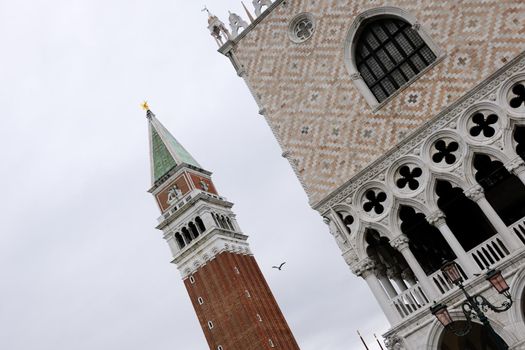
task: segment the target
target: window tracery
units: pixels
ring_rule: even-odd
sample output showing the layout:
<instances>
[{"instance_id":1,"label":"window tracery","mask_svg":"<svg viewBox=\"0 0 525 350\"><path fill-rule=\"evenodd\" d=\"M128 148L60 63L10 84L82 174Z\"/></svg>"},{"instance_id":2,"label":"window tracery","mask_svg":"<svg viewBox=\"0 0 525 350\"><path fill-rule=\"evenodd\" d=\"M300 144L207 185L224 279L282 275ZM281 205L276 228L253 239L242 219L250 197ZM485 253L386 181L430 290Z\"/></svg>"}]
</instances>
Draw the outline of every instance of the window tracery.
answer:
<instances>
[{"instance_id":1,"label":"window tracery","mask_svg":"<svg viewBox=\"0 0 525 350\"><path fill-rule=\"evenodd\" d=\"M418 179L422 176L423 172L421 168L415 166L412 170L408 165L404 165L399 169L399 173L400 177L397 179L396 184L399 189L403 189L406 187L413 191L418 188L420 184Z\"/></svg>"},{"instance_id":2,"label":"window tracery","mask_svg":"<svg viewBox=\"0 0 525 350\"><path fill-rule=\"evenodd\" d=\"M374 212L375 214L379 215L383 213L385 208L383 203L386 201L387 197L386 193L382 191L378 190L371 189L366 192L365 196L365 200L363 204L363 210L368 213Z\"/></svg>"},{"instance_id":3,"label":"window tracery","mask_svg":"<svg viewBox=\"0 0 525 350\"><path fill-rule=\"evenodd\" d=\"M359 34L354 52L357 69L379 104L411 80L423 70L437 59L436 55L429 47L416 30L407 22L399 18L383 17L367 22Z\"/></svg>"},{"instance_id":4,"label":"window tracery","mask_svg":"<svg viewBox=\"0 0 525 350\"><path fill-rule=\"evenodd\" d=\"M434 145L435 150L432 156L432 161L437 164L445 163L447 165L451 165L455 163L457 159L456 153L459 149L459 144L455 141L451 140L447 142L443 139L439 139L441 140L436 141Z\"/></svg>"},{"instance_id":5,"label":"window tracery","mask_svg":"<svg viewBox=\"0 0 525 350\"><path fill-rule=\"evenodd\" d=\"M510 106L515 109L525 106L525 85L522 83L518 83L513 86L511 91L512 91L513 96L511 98L509 102Z\"/></svg>"}]
</instances>

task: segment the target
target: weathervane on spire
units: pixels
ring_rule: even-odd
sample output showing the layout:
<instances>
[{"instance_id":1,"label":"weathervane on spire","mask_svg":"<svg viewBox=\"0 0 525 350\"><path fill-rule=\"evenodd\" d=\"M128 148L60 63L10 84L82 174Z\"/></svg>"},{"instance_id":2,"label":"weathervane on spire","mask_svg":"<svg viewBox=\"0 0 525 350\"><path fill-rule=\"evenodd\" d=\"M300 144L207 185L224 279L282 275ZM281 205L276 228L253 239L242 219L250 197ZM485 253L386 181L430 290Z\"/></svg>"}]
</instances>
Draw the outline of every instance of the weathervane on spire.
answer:
<instances>
[{"instance_id":1,"label":"weathervane on spire","mask_svg":"<svg viewBox=\"0 0 525 350\"><path fill-rule=\"evenodd\" d=\"M204 8L200 11L203 12L207 12L210 17L211 15L211 14L208 8L206 7L208 6L204 6Z\"/></svg>"},{"instance_id":2,"label":"weathervane on spire","mask_svg":"<svg viewBox=\"0 0 525 350\"><path fill-rule=\"evenodd\" d=\"M141 104L141 108L147 112L146 117L149 119L151 119L154 115L151 111L147 101L145 101Z\"/></svg>"}]
</instances>

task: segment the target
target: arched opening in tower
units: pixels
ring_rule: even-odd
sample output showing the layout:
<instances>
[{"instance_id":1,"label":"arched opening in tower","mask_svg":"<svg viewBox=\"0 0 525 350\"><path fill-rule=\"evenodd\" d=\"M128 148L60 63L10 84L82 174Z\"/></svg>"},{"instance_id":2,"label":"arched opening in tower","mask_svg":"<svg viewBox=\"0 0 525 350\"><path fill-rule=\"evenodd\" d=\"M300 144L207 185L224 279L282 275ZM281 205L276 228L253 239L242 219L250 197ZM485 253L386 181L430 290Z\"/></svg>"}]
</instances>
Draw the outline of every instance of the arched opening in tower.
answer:
<instances>
[{"instance_id":1,"label":"arched opening in tower","mask_svg":"<svg viewBox=\"0 0 525 350\"><path fill-rule=\"evenodd\" d=\"M475 175L476 180L483 188L485 192L485 197L506 225L508 226L525 217L525 186L518 177L511 173L506 169L501 161L496 160L492 160L490 156L483 154L475 154L473 162L474 167L477 171Z\"/></svg>"},{"instance_id":2,"label":"arched opening in tower","mask_svg":"<svg viewBox=\"0 0 525 350\"><path fill-rule=\"evenodd\" d=\"M410 240L409 247L421 266L425 273L429 275L440 269L444 260L451 261L455 260L456 256L438 229L427 222L426 217L423 213L417 213L412 207L406 206L401 206L399 213L399 217L401 221L401 230Z\"/></svg>"},{"instance_id":3,"label":"arched opening in tower","mask_svg":"<svg viewBox=\"0 0 525 350\"><path fill-rule=\"evenodd\" d=\"M443 330L438 348L442 350L498 350L496 343L490 334L481 324L473 322L471 330L466 336L458 336L449 331ZM457 321L453 324L455 328L461 330L466 328L466 321Z\"/></svg>"},{"instance_id":4,"label":"arched opening in tower","mask_svg":"<svg viewBox=\"0 0 525 350\"><path fill-rule=\"evenodd\" d=\"M193 222L190 222L188 225L192 235L193 239L196 239L199 235L200 234L197 228Z\"/></svg>"},{"instance_id":5,"label":"arched opening in tower","mask_svg":"<svg viewBox=\"0 0 525 350\"><path fill-rule=\"evenodd\" d=\"M452 186L448 181L438 180L435 189L438 199L437 204L446 217L446 223L465 251L469 251L497 233L483 212L476 203L466 197L462 189Z\"/></svg>"},{"instance_id":6,"label":"arched opening in tower","mask_svg":"<svg viewBox=\"0 0 525 350\"><path fill-rule=\"evenodd\" d=\"M377 276L388 295L392 298L406 290L411 286L417 283L416 279L411 269L402 254L391 246L388 238L381 236L378 231L368 228L365 233L365 240L367 244L366 253L376 263L376 268Z\"/></svg>"}]
</instances>

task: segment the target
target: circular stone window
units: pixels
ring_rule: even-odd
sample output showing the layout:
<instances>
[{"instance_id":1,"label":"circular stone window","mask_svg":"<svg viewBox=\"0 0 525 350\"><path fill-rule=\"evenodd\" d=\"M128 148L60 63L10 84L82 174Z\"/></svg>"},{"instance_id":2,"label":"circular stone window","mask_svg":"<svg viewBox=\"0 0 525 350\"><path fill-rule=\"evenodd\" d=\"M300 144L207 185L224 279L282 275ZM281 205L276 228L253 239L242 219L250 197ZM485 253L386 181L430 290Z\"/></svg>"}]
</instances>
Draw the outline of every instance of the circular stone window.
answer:
<instances>
[{"instance_id":1,"label":"circular stone window","mask_svg":"<svg viewBox=\"0 0 525 350\"><path fill-rule=\"evenodd\" d=\"M312 14L307 13L303 13L296 16L291 22L289 26L289 35L291 40L296 43L300 43L304 42L309 39L313 34L315 25Z\"/></svg>"}]
</instances>

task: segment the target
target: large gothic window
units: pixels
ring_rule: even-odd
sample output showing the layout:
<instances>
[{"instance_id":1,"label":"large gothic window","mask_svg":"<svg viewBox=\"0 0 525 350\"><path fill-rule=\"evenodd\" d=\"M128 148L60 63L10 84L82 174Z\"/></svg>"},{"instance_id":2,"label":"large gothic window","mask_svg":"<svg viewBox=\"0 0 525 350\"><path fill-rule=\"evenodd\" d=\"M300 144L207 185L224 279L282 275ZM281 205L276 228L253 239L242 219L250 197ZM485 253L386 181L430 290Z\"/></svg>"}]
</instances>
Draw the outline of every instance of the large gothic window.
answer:
<instances>
[{"instance_id":1,"label":"large gothic window","mask_svg":"<svg viewBox=\"0 0 525 350\"><path fill-rule=\"evenodd\" d=\"M408 82L424 69L436 60L436 56L414 28L406 21L396 18L387 18L383 17L366 23L359 35L355 48L355 57L357 68L366 84L379 102L383 101Z\"/></svg>"}]
</instances>

